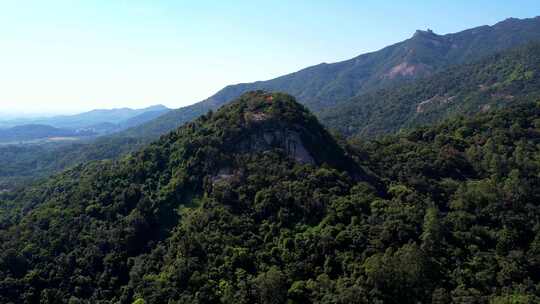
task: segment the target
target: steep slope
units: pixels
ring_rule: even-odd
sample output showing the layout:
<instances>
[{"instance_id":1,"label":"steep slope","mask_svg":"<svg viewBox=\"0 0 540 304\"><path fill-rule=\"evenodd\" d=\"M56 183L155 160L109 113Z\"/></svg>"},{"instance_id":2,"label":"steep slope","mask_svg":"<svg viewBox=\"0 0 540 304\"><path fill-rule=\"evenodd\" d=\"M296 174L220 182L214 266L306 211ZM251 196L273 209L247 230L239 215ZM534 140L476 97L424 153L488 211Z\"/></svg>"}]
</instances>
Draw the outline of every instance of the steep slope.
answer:
<instances>
[{"instance_id":1,"label":"steep slope","mask_svg":"<svg viewBox=\"0 0 540 304\"><path fill-rule=\"evenodd\" d=\"M437 122L454 115L468 115L525 101L535 101L540 99L540 44L534 43L491 56L476 63L456 66L434 75L424 80L420 80L413 83L377 91L359 96L342 103L338 106L321 111L318 116L326 126L337 130L346 135L356 135L364 137L393 132L419 125Z\"/></svg>"},{"instance_id":2,"label":"steep slope","mask_svg":"<svg viewBox=\"0 0 540 304\"><path fill-rule=\"evenodd\" d=\"M0 302L5 303L450 303L537 303L539 299L540 235L539 180L540 104L530 103L468 119L460 119L379 140L355 143L346 150L385 179L389 191L382 197L367 183L338 168L342 161L357 168L309 113L285 94L249 93L217 112L205 116L169 134L133 156L117 162L92 163L67 172L14 199L26 206L12 217L3 216L0 232ZM12 214L10 201L0 204L0 210Z\"/></svg>"},{"instance_id":3,"label":"steep slope","mask_svg":"<svg viewBox=\"0 0 540 304\"><path fill-rule=\"evenodd\" d=\"M232 85L226 87L204 101L168 113L156 121L129 131L131 135L139 136L145 134L161 134L170 130L205 113L211 109L215 109L245 92L253 90L281 91L292 95L314 112L318 111L352 97L378 89L428 76L451 65L474 61L488 55L533 41L540 41L540 17L528 19L508 19L491 26L482 26L452 34L438 35L430 31L417 31L411 38L371 53L364 54L346 61L329 64L324 63L270 80Z\"/></svg>"}]
</instances>

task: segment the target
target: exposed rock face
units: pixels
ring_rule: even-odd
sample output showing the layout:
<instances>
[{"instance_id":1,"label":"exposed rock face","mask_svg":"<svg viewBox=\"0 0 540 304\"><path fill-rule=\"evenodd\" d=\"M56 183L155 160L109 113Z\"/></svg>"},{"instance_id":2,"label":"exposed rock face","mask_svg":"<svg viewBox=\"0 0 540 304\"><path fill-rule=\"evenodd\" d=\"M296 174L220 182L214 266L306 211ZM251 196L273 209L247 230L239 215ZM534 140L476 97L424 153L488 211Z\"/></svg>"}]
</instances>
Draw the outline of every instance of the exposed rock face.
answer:
<instances>
[{"instance_id":1,"label":"exposed rock face","mask_svg":"<svg viewBox=\"0 0 540 304\"><path fill-rule=\"evenodd\" d=\"M216 175L212 176L212 178L211 179L213 184L215 184L222 181L227 181L231 180L234 176L232 169L228 167L224 167L226 168L221 168Z\"/></svg>"},{"instance_id":2,"label":"exposed rock face","mask_svg":"<svg viewBox=\"0 0 540 304\"><path fill-rule=\"evenodd\" d=\"M311 153L307 150L302 141L300 135L297 131L286 129L282 129L278 130L267 130L256 133L243 140L238 146L239 151L249 153L266 151L277 148L282 149L289 157L302 164L315 164L315 160ZM221 183L230 183L236 178L242 174L239 170L234 170L230 167L223 167L214 175L211 178L212 185L216 186Z\"/></svg>"},{"instance_id":3,"label":"exposed rock face","mask_svg":"<svg viewBox=\"0 0 540 304\"><path fill-rule=\"evenodd\" d=\"M244 94L209 117L202 117L198 125L193 125L193 131L199 131L201 139L196 142L197 145L207 142L215 143L215 147L218 152L212 149L205 149L213 159L213 164L217 165L209 177L208 182L215 184L232 182L243 177L244 171L237 161L244 157L258 154L275 156L270 152L279 152L279 158L285 157L299 164L326 165L348 172L351 177L360 180L375 180L349 157L344 150L331 135L304 106L298 104L292 96L282 93L269 93L262 91L252 91Z\"/></svg>"},{"instance_id":4,"label":"exposed rock face","mask_svg":"<svg viewBox=\"0 0 540 304\"><path fill-rule=\"evenodd\" d=\"M457 97L455 96L444 96L436 95L424 101L420 102L417 106L416 111L417 113L421 113L425 112L428 108L446 104L450 103Z\"/></svg>"},{"instance_id":5,"label":"exposed rock face","mask_svg":"<svg viewBox=\"0 0 540 304\"><path fill-rule=\"evenodd\" d=\"M302 163L315 164L315 160L309 151L308 151L303 143L299 132L285 128L280 129L275 129L261 130L253 134L249 137L243 140L239 145L239 149L243 152L259 152L277 148L283 149L288 156L296 160L297 162Z\"/></svg>"},{"instance_id":6,"label":"exposed rock face","mask_svg":"<svg viewBox=\"0 0 540 304\"><path fill-rule=\"evenodd\" d=\"M267 120L269 117L269 115L265 113L260 112L256 112L252 113L249 112L245 114L245 118L247 122L248 121L258 122Z\"/></svg>"},{"instance_id":7,"label":"exposed rock face","mask_svg":"<svg viewBox=\"0 0 540 304\"><path fill-rule=\"evenodd\" d=\"M487 112L491 109L491 105L487 104L482 106L480 111L483 113Z\"/></svg>"},{"instance_id":8,"label":"exposed rock face","mask_svg":"<svg viewBox=\"0 0 540 304\"><path fill-rule=\"evenodd\" d=\"M428 66L424 64L412 64L407 62L403 62L391 68L384 76L386 78L393 79L397 77L411 77L427 73L430 70Z\"/></svg>"}]
</instances>

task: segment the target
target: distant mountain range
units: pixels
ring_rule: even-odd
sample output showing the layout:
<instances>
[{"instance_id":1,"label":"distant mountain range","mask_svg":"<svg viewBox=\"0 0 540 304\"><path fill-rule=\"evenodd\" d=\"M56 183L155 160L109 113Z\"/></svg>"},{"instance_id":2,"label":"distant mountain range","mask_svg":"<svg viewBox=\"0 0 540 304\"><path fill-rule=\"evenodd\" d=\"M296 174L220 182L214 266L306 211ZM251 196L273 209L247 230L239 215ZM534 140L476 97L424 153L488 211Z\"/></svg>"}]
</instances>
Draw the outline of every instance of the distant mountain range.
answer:
<instances>
[{"instance_id":1,"label":"distant mountain range","mask_svg":"<svg viewBox=\"0 0 540 304\"><path fill-rule=\"evenodd\" d=\"M58 128L67 128L71 129L88 128L102 124L121 124L130 120L133 119L137 122L137 116L145 114L141 120L144 120L144 117L148 117L148 113L160 113L162 114L170 110L170 109L162 105L156 105L139 109L124 108L110 109L98 109L73 115L62 115L42 118L20 119L14 119L0 122L0 125L6 127L10 127L27 124L40 124L52 126Z\"/></svg>"},{"instance_id":2,"label":"distant mountain range","mask_svg":"<svg viewBox=\"0 0 540 304\"><path fill-rule=\"evenodd\" d=\"M156 105L147 108L139 109L122 108L105 110L103 109L86 112L74 115L66 115L43 118L9 120L0 122L0 142L23 141L40 139L59 136L94 136L108 134L120 131L128 128L137 126L141 124L157 118L171 110L162 105Z\"/></svg>"}]
</instances>

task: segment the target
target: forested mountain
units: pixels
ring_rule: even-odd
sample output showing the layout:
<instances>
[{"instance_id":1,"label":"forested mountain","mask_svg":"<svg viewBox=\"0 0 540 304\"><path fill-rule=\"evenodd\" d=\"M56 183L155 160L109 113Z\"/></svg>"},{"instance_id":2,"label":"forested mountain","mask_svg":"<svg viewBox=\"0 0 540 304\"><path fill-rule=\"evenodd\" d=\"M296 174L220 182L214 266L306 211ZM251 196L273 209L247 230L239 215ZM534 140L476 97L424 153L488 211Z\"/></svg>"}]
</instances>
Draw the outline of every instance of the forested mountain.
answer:
<instances>
[{"instance_id":1,"label":"forested mountain","mask_svg":"<svg viewBox=\"0 0 540 304\"><path fill-rule=\"evenodd\" d=\"M540 233L539 211L540 129L540 103L527 103L469 118L457 118L438 125L375 140L345 143L332 137L305 108L286 95L251 92L214 113L210 113L169 134L135 154L115 162L95 162L75 168L15 196L5 197L0 206L0 303L396 303L535 303L539 301Z\"/></svg>"},{"instance_id":2,"label":"forested mountain","mask_svg":"<svg viewBox=\"0 0 540 304\"><path fill-rule=\"evenodd\" d=\"M528 19L509 18L492 26L482 26L451 34L438 35L431 31L417 31L411 38L371 53L363 54L349 60L328 64L324 63L270 80L232 85L226 87L202 102L172 111L159 119L132 130L131 134L141 135L148 134L162 134L198 117L211 109L214 110L245 92L258 89L285 92L297 97L299 101L315 112L361 94L431 75L449 66L475 61L485 56L534 41L540 41L540 17Z\"/></svg>"},{"instance_id":3,"label":"forested mountain","mask_svg":"<svg viewBox=\"0 0 540 304\"><path fill-rule=\"evenodd\" d=\"M319 113L319 117L325 125L336 130L345 135L354 135L365 137L391 133L423 124L431 124L454 115L461 114L469 115L507 106L514 103L540 100L540 44L533 43L488 57L475 63L456 66L414 83L376 91L353 98L337 106L326 109Z\"/></svg>"}]
</instances>

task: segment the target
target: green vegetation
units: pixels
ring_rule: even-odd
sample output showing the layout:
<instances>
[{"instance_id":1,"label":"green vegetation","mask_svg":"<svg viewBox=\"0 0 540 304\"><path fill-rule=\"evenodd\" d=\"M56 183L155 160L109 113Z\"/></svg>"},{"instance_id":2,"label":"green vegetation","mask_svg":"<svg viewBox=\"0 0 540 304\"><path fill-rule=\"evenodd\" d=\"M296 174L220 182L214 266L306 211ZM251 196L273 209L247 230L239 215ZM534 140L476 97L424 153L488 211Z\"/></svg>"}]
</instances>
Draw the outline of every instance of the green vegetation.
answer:
<instances>
[{"instance_id":1,"label":"green vegetation","mask_svg":"<svg viewBox=\"0 0 540 304\"><path fill-rule=\"evenodd\" d=\"M456 66L423 80L389 89L382 90L356 97L333 108L329 108L319 113L319 118L327 126L349 136L371 137L382 134L394 133L401 130L425 124L431 124L456 115L469 115L507 106L512 104L540 99L540 44L531 44L494 55L472 64Z\"/></svg>"},{"instance_id":2,"label":"green vegetation","mask_svg":"<svg viewBox=\"0 0 540 304\"><path fill-rule=\"evenodd\" d=\"M30 145L12 145L0 146L0 192L4 189L11 190L17 189L50 175L86 162L95 160L112 159L119 157L121 155L135 151L149 142L150 138L135 138L116 136L98 138L94 141L88 142L66 143L53 143Z\"/></svg>"},{"instance_id":3,"label":"green vegetation","mask_svg":"<svg viewBox=\"0 0 540 304\"><path fill-rule=\"evenodd\" d=\"M92 142L68 145L0 146L0 303L469 303L540 303L540 108L540 45L530 44L468 64L441 68L472 60L538 38L538 18L523 21L510 19L496 25L444 36L421 31L407 41L344 62L320 65L269 81L229 86L206 101L170 113L136 128ZM325 125L348 137L331 136L305 108L315 110ZM295 93L306 108L284 93L245 92L262 88ZM7 191L28 180L36 183L20 191ZM35 179L66 168L71 169L41 182ZM240 94L239 98L215 112L211 112ZM184 123L181 128L152 140ZM149 119L141 115L133 123ZM422 126L449 119L434 126Z\"/></svg>"},{"instance_id":4,"label":"green vegetation","mask_svg":"<svg viewBox=\"0 0 540 304\"><path fill-rule=\"evenodd\" d=\"M95 162L70 170L0 203L0 303L402 303L537 303L540 299L540 212L538 206L540 195L540 104L527 103L469 118L457 118L444 123L370 141L338 141L328 134L311 114L288 95L252 92L214 113L210 113L163 137L139 152L115 162Z\"/></svg>"}]
</instances>

